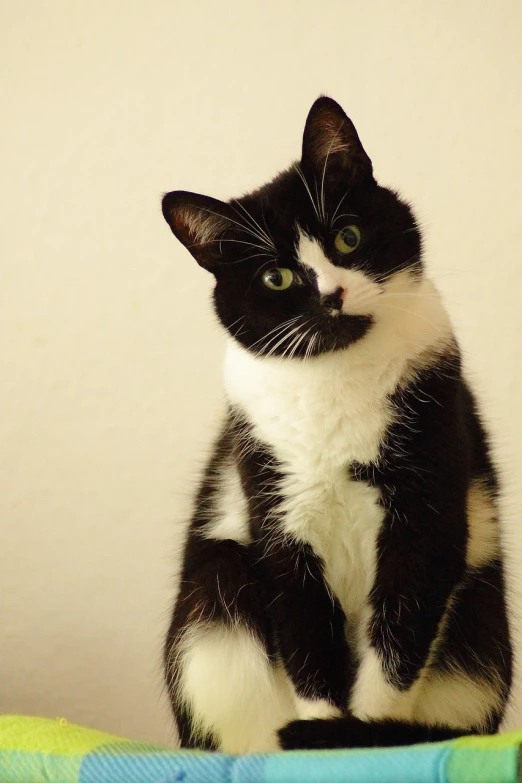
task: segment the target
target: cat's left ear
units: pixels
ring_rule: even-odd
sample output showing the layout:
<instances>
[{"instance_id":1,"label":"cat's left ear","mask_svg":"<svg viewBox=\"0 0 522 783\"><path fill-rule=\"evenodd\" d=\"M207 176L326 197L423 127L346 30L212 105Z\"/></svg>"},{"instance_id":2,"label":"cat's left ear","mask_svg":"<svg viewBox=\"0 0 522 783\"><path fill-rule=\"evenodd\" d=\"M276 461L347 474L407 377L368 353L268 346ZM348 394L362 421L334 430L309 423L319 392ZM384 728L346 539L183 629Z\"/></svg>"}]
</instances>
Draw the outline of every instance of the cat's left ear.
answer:
<instances>
[{"instance_id":1,"label":"cat's left ear","mask_svg":"<svg viewBox=\"0 0 522 783\"><path fill-rule=\"evenodd\" d=\"M212 273L218 264L222 261L221 248L219 240L223 234L234 222L229 205L211 197L185 191L173 191L164 196L162 202L162 212L173 233L178 239L189 251L200 265Z\"/></svg>"},{"instance_id":2,"label":"cat's left ear","mask_svg":"<svg viewBox=\"0 0 522 783\"><path fill-rule=\"evenodd\" d=\"M339 104L329 97L323 96L315 101L308 115L303 136L302 161L306 167L307 163L314 171L322 172L335 166L350 174L350 179L372 178L372 164L361 143L356 129Z\"/></svg>"}]
</instances>

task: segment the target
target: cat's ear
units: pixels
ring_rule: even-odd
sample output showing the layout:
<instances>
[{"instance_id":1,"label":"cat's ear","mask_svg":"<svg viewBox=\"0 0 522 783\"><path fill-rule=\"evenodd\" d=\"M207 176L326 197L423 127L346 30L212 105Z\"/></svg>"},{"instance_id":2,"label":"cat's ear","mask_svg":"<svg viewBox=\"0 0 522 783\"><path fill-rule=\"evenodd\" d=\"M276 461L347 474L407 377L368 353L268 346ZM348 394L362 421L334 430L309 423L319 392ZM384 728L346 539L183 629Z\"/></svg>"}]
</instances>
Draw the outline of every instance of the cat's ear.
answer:
<instances>
[{"instance_id":1,"label":"cat's ear","mask_svg":"<svg viewBox=\"0 0 522 783\"><path fill-rule=\"evenodd\" d=\"M201 266L209 271L213 271L216 265L221 259L219 240L223 233L234 222L229 205L214 198L186 191L173 191L164 196L162 202L162 212L173 233L179 240L186 247Z\"/></svg>"},{"instance_id":2,"label":"cat's ear","mask_svg":"<svg viewBox=\"0 0 522 783\"><path fill-rule=\"evenodd\" d=\"M308 115L303 136L302 159L303 164L308 165L314 170L322 172L331 166L335 166L344 169L353 178L372 177L372 164L359 139L356 129L339 104L330 98L323 96L315 101Z\"/></svg>"}]
</instances>

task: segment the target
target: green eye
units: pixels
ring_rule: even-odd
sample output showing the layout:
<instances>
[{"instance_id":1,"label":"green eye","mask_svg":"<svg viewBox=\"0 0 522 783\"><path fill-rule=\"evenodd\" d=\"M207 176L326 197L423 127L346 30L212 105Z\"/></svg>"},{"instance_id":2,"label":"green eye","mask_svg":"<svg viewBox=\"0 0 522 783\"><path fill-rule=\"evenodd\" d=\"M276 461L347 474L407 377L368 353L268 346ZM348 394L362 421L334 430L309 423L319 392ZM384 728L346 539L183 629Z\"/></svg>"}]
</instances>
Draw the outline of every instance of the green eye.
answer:
<instances>
[{"instance_id":1,"label":"green eye","mask_svg":"<svg viewBox=\"0 0 522 783\"><path fill-rule=\"evenodd\" d=\"M292 270L285 268L271 268L263 273L262 277L262 281L265 286L272 290L280 291L288 289L293 283L297 281L297 277Z\"/></svg>"},{"instance_id":2,"label":"green eye","mask_svg":"<svg viewBox=\"0 0 522 783\"><path fill-rule=\"evenodd\" d=\"M361 233L357 225L349 225L341 230L335 237L335 246L338 251L343 254L348 254L354 252L360 243L361 237Z\"/></svg>"}]
</instances>

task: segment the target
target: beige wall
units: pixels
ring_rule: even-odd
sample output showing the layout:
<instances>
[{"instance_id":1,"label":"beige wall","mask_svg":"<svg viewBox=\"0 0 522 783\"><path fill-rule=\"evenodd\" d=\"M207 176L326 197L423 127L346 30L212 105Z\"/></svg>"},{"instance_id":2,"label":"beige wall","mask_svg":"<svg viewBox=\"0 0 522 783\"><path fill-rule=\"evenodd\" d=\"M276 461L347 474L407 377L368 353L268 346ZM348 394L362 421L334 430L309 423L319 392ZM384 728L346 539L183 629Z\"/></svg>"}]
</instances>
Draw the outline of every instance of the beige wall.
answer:
<instances>
[{"instance_id":1,"label":"beige wall","mask_svg":"<svg viewBox=\"0 0 522 783\"><path fill-rule=\"evenodd\" d=\"M452 2L246 1L38 2L3 3L0 14L2 102L1 141L1 405L0 709L58 716L146 739L167 740L172 732L161 696L160 651L169 608L179 533L199 460L205 453L219 412L222 341L208 308L209 279L174 240L160 215L161 192L181 187L228 198L258 184L297 157L305 115L313 99L324 91L340 101L354 119L382 181L396 185L415 205L425 227L428 264L446 298L493 427L508 491L505 521L514 589L520 594L522 435L521 389L522 177L522 7L518 1ZM522 707L510 724L522 724Z\"/></svg>"}]
</instances>

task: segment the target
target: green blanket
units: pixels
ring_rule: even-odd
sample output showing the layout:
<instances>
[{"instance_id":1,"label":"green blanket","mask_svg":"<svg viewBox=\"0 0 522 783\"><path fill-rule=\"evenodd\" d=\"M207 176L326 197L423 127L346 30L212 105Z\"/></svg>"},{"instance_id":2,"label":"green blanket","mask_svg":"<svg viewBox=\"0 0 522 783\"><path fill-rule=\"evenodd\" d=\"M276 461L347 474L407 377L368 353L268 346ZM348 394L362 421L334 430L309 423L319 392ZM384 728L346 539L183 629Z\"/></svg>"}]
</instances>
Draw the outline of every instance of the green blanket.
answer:
<instances>
[{"instance_id":1,"label":"green blanket","mask_svg":"<svg viewBox=\"0 0 522 783\"><path fill-rule=\"evenodd\" d=\"M398 783L522 783L522 776L519 771L519 752L522 741L522 732L486 737L471 737L444 743L392 749L293 752L237 757L216 753L174 750L128 740L94 730L69 724L65 719L54 720L15 716L0 716L0 782L6 783Z\"/></svg>"}]
</instances>

